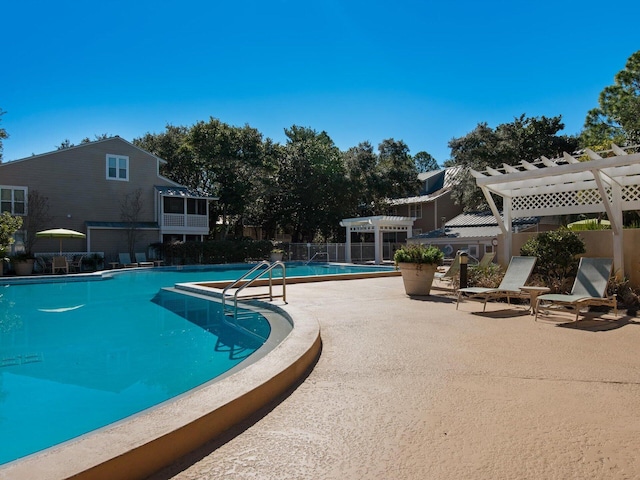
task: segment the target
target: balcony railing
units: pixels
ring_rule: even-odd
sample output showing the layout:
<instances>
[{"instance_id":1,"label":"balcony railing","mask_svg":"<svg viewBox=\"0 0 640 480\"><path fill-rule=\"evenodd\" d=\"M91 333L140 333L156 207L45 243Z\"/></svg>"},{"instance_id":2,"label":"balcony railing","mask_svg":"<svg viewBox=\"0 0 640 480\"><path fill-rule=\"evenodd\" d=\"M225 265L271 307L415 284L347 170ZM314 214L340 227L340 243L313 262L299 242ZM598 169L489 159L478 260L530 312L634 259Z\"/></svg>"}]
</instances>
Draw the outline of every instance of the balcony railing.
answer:
<instances>
[{"instance_id":1,"label":"balcony railing","mask_svg":"<svg viewBox=\"0 0 640 480\"><path fill-rule=\"evenodd\" d=\"M162 227L174 227L199 228L208 229L208 217L205 215L196 215L174 214L163 214L163 220Z\"/></svg>"}]
</instances>

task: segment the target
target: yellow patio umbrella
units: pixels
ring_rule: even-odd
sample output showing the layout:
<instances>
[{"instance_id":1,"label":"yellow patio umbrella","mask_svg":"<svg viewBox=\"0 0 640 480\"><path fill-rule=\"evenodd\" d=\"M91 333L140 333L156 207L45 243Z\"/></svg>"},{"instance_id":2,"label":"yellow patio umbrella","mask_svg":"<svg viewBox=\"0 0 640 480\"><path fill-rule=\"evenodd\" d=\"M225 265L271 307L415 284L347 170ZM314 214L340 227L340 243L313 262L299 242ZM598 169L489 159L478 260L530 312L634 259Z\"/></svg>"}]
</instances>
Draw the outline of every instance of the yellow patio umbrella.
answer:
<instances>
[{"instance_id":1,"label":"yellow patio umbrella","mask_svg":"<svg viewBox=\"0 0 640 480\"><path fill-rule=\"evenodd\" d=\"M85 234L80 232L68 229L60 228L45 230L36 233L36 237L41 238L58 238L60 241L60 255L62 255L62 240L66 238L84 238L87 236Z\"/></svg>"}]
</instances>

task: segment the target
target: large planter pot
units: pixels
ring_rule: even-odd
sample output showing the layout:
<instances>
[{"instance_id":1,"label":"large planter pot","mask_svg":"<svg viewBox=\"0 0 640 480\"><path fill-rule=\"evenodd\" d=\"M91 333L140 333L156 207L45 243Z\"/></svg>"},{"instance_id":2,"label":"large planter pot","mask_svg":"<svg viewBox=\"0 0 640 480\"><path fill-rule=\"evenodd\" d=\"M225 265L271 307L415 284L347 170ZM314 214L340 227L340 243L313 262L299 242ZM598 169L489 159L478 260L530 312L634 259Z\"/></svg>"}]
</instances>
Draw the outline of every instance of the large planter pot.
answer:
<instances>
[{"instance_id":1,"label":"large planter pot","mask_svg":"<svg viewBox=\"0 0 640 480\"><path fill-rule=\"evenodd\" d=\"M399 263L399 268L402 276L405 289L407 295L412 296L429 295L435 273L438 265L432 264Z\"/></svg>"},{"instance_id":2,"label":"large planter pot","mask_svg":"<svg viewBox=\"0 0 640 480\"><path fill-rule=\"evenodd\" d=\"M27 260L14 261L14 268L17 276L22 276L31 275L33 272L34 263L34 259L25 259Z\"/></svg>"},{"instance_id":3,"label":"large planter pot","mask_svg":"<svg viewBox=\"0 0 640 480\"><path fill-rule=\"evenodd\" d=\"M283 259L283 253L281 252L274 252L270 253L270 260L271 262L282 261Z\"/></svg>"}]
</instances>

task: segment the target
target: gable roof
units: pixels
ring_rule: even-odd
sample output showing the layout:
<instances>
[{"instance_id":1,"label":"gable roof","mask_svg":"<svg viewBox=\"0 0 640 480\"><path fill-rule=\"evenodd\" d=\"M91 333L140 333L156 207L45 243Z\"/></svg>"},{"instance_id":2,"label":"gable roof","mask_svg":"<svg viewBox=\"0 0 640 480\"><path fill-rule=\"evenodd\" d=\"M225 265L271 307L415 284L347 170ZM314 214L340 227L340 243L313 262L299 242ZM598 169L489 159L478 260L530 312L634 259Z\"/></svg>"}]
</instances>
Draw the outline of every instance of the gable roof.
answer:
<instances>
[{"instance_id":1,"label":"gable roof","mask_svg":"<svg viewBox=\"0 0 640 480\"><path fill-rule=\"evenodd\" d=\"M107 142L119 141L124 143L130 147L138 150L162 163L167 163L167 161L151 153L116 135L111 137L79 144L74 146L33 155L19 159L11 160L0 163L0 166L20 162L26 161L48 155L61 154L74 150L88 147Z\"/></svg>"},{"instance_id":2,"label":"gable roof","mask_svg":"<svg viewBox=\"0 0 640 480\"><path fill-rule=\"evenodd\" d=\"M464 167L456 166L436 171L420 173L417 178L423 183L424 187L421 195L396 199L390 200L390 205L399 205L425 203L431 202L444 195L448 194L455 185L459 182L460 175Z\"/></svg>"}]
</instances>

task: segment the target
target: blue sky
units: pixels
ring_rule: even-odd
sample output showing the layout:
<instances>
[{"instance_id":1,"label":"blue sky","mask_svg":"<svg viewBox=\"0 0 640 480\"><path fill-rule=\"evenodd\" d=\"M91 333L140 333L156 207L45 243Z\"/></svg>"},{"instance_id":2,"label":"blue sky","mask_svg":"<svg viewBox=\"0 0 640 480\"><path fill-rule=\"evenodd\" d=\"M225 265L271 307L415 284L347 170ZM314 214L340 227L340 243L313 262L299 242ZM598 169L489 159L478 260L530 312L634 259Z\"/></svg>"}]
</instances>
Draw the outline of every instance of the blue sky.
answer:
<instances>
[{"instance_id":1,"label":"blue sky","mask_svg":"<svg viewBox=\"0 0 640 480\"><path fill-rule=\"evenodd\" d=\"M376 146L386 137L405 141L412 154L425 150L441 162L449 158L448 141L472 131L480 121L493 127L519 116L563 115L566 135L580 132L589 109L597 106L598 96L640 46L640 31L628 19L640 17L640 1L622 0L608 4L589 0L491 1L336 1L311 2L239 0L228 2L184 0L180 2L137 0L103 2L22 0L4 3L0 20L3 47L0 62L0 108L6 112L0 124L11 136L3 142L5 161L51 151L67 138L73 143L105 133L131 140L148 132L161 133L167 124L188 126L212 116L232 125L250 125L275 141L285 143L284 129L297 125L325 131L343 151L365 140Z\"/></svg>"}]
</instances>

